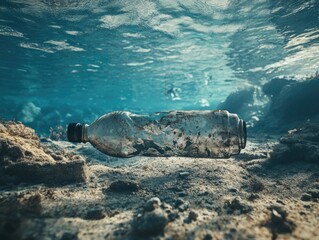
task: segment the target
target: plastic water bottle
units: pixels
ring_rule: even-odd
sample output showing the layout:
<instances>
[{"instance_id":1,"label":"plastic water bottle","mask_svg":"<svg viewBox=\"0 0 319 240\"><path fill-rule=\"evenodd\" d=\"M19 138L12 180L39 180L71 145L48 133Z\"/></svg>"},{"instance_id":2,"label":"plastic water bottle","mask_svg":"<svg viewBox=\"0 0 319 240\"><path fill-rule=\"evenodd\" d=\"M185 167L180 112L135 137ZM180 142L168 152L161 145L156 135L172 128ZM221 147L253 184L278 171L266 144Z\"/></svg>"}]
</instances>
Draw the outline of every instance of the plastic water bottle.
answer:
<instances>
[{"instance_id":1,"label":"plastic water bottle","mask_svg":"<svg viewBox=\"0 0 319 240\"><path fill-rule=\"evenodd\" d=\"M109 113L104 115L89 125L86 124L74 123L69 124L67 132L68 140L72 142L89 142L96 148L102 152L109 155L118 157L149 156L176 156L193 157L216 158L228 158L233 155L239 154L241 149L245 148L246 142L246 125L244 121L238 118L237 114L232 114L227 111L219 110L207 110L203 111L178 111L162 112L149 115L139 115L124 111L118 111Z\"/></svg>"}]
</instances>

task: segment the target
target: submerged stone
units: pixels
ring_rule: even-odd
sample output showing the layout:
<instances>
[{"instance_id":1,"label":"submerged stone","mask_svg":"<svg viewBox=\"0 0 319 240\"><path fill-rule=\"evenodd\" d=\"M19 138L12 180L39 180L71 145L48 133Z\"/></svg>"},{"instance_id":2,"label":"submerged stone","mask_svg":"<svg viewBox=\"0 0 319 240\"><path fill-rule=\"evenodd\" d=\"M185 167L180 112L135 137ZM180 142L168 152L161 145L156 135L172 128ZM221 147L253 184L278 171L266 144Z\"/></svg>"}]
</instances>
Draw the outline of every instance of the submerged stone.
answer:
<instances>
[{"instance_id":1,"label":"submerged stone","mask_svg":"<svg viewBox=\"0 0 319 240\"><path fill-rule=\"evenodd\" d=\"M291 130L287 133L289 134L280 139L280 143L274 148L271 154L271 159L278 162L289 162L293 161L304 162L319 163L319 123L308 123L303 128Z\"/></svg>"},{"instance_id":2,"label":"submerged stone","mask_svg":"<svg viewBox=\"0 0 319 240\"><path fill-rule=\"evenodd\" d=\"M163 231L168 222L168 218L166 213L160 208L158 208L154 210L149 212L145 212L141 214L138 214L134 219L132 223L132 229L135 234L145 236L157 235Z\"/></svg>"},{"instance_id":3,"label":"submerged stone","mask_svg":"<svg viewBox=\"0 0 319 240\"><path fill-rule=\"evenodd\" d=\"M129 180L118 180L113 182L112 182L109 187L108 190L114 192L135 192L139 190L140 188L139 184L137 182Z\"/></svg>"},{"instance_id":4,"label":"submerged stone","mask_svg":"<svg viewBox=\"0 0 319 240\"><path fill-rule=\"evenodd\" d=\"M146 202L146 203L144 207L144 210L147 211L152 211L160 207L161 203L161 200L159 198L155 197L150 199Z\"/></svg>"}]
</instances>

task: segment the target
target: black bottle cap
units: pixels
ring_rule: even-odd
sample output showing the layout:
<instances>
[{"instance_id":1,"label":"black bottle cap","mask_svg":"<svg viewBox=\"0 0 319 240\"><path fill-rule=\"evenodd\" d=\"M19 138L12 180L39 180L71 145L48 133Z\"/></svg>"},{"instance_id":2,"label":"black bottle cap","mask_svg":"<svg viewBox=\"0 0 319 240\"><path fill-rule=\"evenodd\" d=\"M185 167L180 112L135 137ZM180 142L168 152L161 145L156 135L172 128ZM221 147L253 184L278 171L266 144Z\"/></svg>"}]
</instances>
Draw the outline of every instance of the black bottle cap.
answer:
<instances>
[{"instance_id":1,"label":"black bottle cap","mask_svg":"<svg viewBox=\"0 0 319 240\"><path fill-rule=\"evenodd\" d=\"M68 141L73 142L82 142L83 129L83 125L79 123L70 123L68 126L67 131L67 135Z\"/></svg>"}]
</instances>

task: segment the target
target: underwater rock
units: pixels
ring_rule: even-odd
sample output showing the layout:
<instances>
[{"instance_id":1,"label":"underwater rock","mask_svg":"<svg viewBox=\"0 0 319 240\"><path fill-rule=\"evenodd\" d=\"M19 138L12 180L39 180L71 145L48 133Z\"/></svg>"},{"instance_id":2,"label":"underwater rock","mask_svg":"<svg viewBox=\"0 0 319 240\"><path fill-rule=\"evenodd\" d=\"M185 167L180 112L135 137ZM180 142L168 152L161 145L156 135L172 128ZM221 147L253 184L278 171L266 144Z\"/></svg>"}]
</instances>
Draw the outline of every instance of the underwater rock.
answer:
<instances>
[{"instance_id":1,"label":"underwater rock","mask_svg":"<svg viewBox=\"0 0 319 240\"><path fill-rule=\"evenodd\" d=\"M303 81L299 81L275 78L263 86L263 92L271 99L268 108L258 127L259 128L265 131L275 131L276 133L286 131L289 129L299 126L308 119L314 120L318 119L319 99L319 76L317 75Z\"/></svg>"},{"instance_id":2,"label":"underwater rock","mask_svg":"<svg viewBox=\"0 0 319 240\"><path fill-rule=\"evenodd\" d=\"M273 151L271 154L271 159L278 162L288 162L295 161L304 162L319 163L319 123L308 123L302 128L289 131L288 134L280 139L280 143L274 147Z\"/></svg>"},{"instance_id":3,"label":"underwater rock","mask_svg":"<svg viewBox=\"0 0 319 240\"><path fill-rule=\"evenodd\" d=\"M112 182L109 187L108 190L114 192L135 192L139 190L140 188L139 184L137 182L129 180L118 180L113 182Z\"/></svg>"},{"instance_id":4,"label":"underwater rock","mask_svg":"<svg viewBox=\"0 0 319 240\"><path fill-rule=\"evenodd\" d=\"M147 211L145 210L137 214L133 220L132 225L132 230L134 234L144 236L153 236L159 234L163 231L169 220L166 212L160 207L158 205L161 201L157 198L152 198L147 202L147 206L153 204L153 210L149 211L151 208L147 207Z\"/></svg>"},{"instance_id":5,"label":"underwater rock","mask_svg":"<svg viewBox=\"0 0 319 240\"><path fill-rule=\"evenodd\" d=\"M185 172L180 172L179 175L179 177L183 179L187 178L190 174L190 172L184 171Z\"/></svg>"},{"instance_id":6,"label":"underwater rock","mask_svg":"<svg viewBox=\"0 0 319 240\"><path fill-rule=\"evenodd\" d=\"M311 189L309 190L305 193L302 194L301 199L303 201L316 201L319 197L319 190L317 189Z\"/></svg>"},{"instance_id":7,"label":"underwater rock","mask_svg":"<svg viewBox=\"0 0 319 240\"><path fill-rule=\"evenodd\" d=\"M146 203L144 207L144 210L147 211L152 211L160 207L161 203L160 199L156 197L149 199Z\"/></svg>"},{"instance_id":8,"label":"underwater rock","mask_svg":"<svg viewBox=\"0 0 319 240\"><path fill-rule=\"evenodd\" d=\"M41 183L59 184L67 182L85 181L85 163L83 158L77 155L73 155L65 153L59 153L51 151L48 151L41 146L40 141L34 130L23 125L22 123L10 121L0 123L0 171L3 177L2 181L6 182L6 176L13 176L18 182L23 181Z\"/></svg>"},{"instance_id":9,"label":"underwater rock","mask_svg":"<svg viewBox=\"0 0 319 240\"><path fill-rule=\"evenodd\" d=\"M224 109L229 111L232 112L241 113L248 104L252 103L253 99L254 89L253 87L247 87L249 88L242 89L237 91L230 94L224 102L220 104L220 109Z\"/></svg>"},{"instance_id":10,"label":"underwater rock","mask_svg":"<svg viewBox=\"0 0 319 240\"><path fill-rule=\"evenodd\" d=\"M303 193L300 199L303 201L310 201L312 196L311 195L307 193Z\"/></svg>"},{"instance_id":11,"label":"underwater rock","mask_svg":"<svg viewBox=\"0 0 319 240\"><path fill-rule=\"evenodd\" d=\"M192 210L189 212L188 219L191 221L196 221L199 215L196 211Z\"/></svg>"},{"instance_id":12,"label":"underwater rock","mask_svg":"<svg viewBox=\"0 0 319 240\"><path fill-rule=\"evenodd\" d=\"M218 106L219 109L223 109L236 113L247 122L247 126L254 127L254 130L273 132L283 132L301 125L304 122L309 119L314 120L319 119L318 108L319 110L319 94L317 94L319 90L319 76L315 74L315 76L299 81L291 79L277 78L272 79L261 87L254 86L250 86L232 93L227 97L225 101Z\"/></svg>"},{"instance_id":13,"label":"underwater rock","mask_svg":"<svg viewBox=\"0 0 319 240\"><path fill-rule=\"evenodd\" d=\"M277 98L284 87L290 84L292 84L296 82L296 81L283 78L275 78L263 85L262 89L264 93L273 99Z\"/></svg>"},{"instance_id":14,"label":"underwater rock","mask_svg":"<svg viewBox=\"0 0 319 240\"><path fill-rule=\"evenodd\" d=\"M272 112L278 114L283 120L288 121L294 121L300 119L304 119L308 117L314 116L318 114L319 104L319 97L318 93L319 87L319 76L306 80L302 82L297 82L293 84L290 84L282 88L278 97L274 102L272 106Z\"/></svg>"}]
</instances>

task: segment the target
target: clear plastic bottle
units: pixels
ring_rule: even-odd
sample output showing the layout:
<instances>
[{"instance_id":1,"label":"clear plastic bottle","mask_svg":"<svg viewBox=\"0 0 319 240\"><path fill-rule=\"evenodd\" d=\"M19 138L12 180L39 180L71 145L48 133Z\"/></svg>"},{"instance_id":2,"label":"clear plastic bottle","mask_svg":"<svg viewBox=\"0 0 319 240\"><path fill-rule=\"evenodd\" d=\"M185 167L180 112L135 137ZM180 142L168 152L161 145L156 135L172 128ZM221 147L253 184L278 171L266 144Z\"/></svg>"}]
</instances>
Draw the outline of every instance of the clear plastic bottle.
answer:
<instances>
[{"instance_id":1,"label":"clear plastic bottle","mask_svg":"<svg viewBox=\"0 0 319 240\"><path fill-rule=\"evenodd\" d=\"M118 157L149 156L176 156L193 157L216 158L228 158L233 155L239 154L241 149L245 148L246 142L246 125L244 121L238 118L237 114L232 114L227 111L219 110L206 110L202 111L178 111L162 112L149 115L139 115L124 111L118 111L109 113L104 115L89 125L86 124L74 123L69 124L67 133L69 142L89 142L96 148L102 152L109 155Z\"/></svg>"}]
</instances>

